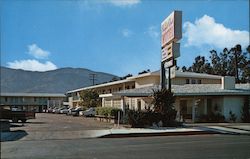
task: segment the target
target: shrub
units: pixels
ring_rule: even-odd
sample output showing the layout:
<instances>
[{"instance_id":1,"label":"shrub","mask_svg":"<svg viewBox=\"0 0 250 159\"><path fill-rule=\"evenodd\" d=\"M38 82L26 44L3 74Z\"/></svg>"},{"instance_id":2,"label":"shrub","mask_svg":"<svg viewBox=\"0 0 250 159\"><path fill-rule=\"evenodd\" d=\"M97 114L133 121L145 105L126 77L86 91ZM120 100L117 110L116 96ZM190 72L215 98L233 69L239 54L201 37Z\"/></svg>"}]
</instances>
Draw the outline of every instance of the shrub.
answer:
<instances>
[{"instance_id":1,"label":"shrub","mask_svg":"<svg viewBox=\"0 0 250 159\"><path fill-rule=\"evenodd\" d=\"M235 122L237 118L235 114L234 113L233 114L231 110L229 113L229 116L230 114L229 120L233 122Z\"/></svg>"},{"instance_id":2,"label":"shrub","mask_svg":"<svg viewBox=\"0 0 250 159\"><path fill-rule=\"evenodd\" d=\"M163 119L167 118L160 113L155 112L150 110L146 111L141 111L129 110L127 114L128 119L128 124L130 124L132 128L133 127L139 128L148 127L152 126L154 123L157 124L161 121L163 122L163 126L175 127L183 125L182 124L182 123L174 121L175 120L165 120L164 122Z\"/></svg>"},{"instance_id":3,"label":"shrub","mask_svg":"<svg viewBox=\"0 0 250 159\"><path fill-rule=\"evenodd\" d=\"M112 116L116 118L117 119L118 118L117 114L118 116L118 111L120 111L122 110L118 108L106 107L97 107L96 110L96 114L98 115L102 115L108 117L112 117Z\"/></svg>"},{"instance_id":4,"label":"shrub","mask_svg":"<svg viewBox=\"0 0 250 159\"><path fill-rule=\"evenodd\" d=\"M150 111L145 111L147 112L140 111L130 110L127 112L128 116L128 122L131 126L132 127L141 127L139 128L145 127L152 126L153 123L158 123L160 121L159 118L159 113L157 113Z\"/></svg>"},{"instance_id":5,"label":"shrub","mask_svg":"<svg viewBox=\"0 0 250 159\"><path fill-rule=\"evenodd\" d=\"M241 120L244 122L250 122L250 113L249 108L250 110L249 105L250 105L249 101L249 97L246 97L244 103L243 107L242 108L242 113Z\"/></svg>"},{"instance_id":6,"label":"shrub","mask_svg":"<svg viewBox=\"0 0 250 159\"><path fill-rule=\"evenodd\" d=\"M159 116L161 120L162 121L164 126L169 126L169 122L170 123L174 121L175 121L177 111L175 110L174 106L175 98L173 94L173 93L166 89L161 89L163 90L154 91L153 97L153 101L152 103L154 106L154 112L159 113Z\"/></svg>"},{"instance_id":7,"label":"shrub","mask_svg":"<svg viewBox=\"0 0 250 159\"><path fill-rule=\"evenodd\" d=\"M212 114L205 115L201 115L198 120L198 122L225 122L225 117L221 114L217 113L219 114L210 113Z\"/></svg>"}]
</instances>

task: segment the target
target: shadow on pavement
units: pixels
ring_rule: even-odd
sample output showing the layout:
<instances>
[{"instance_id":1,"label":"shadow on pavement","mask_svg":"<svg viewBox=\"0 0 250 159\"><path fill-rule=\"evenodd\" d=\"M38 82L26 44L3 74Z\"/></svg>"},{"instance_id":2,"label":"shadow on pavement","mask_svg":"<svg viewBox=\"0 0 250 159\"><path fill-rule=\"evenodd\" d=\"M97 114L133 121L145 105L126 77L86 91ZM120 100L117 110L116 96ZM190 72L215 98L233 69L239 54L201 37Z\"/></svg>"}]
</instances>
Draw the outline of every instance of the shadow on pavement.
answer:
<instances>
[{"instance_id":1,"label":"shadow on pavement","mask_svg":"<svg viewBox=\"0 0 250 159\"><path fill-rule=\"evenodd\" d=\"M45 124L47 122L27 122L24 124Z\"/></svg>"},{"instance_id":2,"label":"shadow on pavement","mask_svg":"<svg viewBox=\"0 0 250 159\"><path fill-rule=\"evenodd\" d=\"M28 133L26 131L22 130L15 130L17 131L2 132L1 133L1 142L12 141L20 140L22 138L28 135Z\"/></svg>"}]
</instances>

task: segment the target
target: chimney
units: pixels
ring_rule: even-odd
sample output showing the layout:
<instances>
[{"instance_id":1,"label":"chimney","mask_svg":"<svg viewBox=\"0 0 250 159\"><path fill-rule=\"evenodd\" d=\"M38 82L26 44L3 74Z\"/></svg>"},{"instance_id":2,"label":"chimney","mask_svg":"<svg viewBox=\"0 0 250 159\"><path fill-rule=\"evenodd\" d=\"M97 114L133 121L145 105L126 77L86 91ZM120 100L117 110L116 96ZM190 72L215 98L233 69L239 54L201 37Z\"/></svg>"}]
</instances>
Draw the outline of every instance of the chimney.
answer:
<instances>
[{"instance_id":1,"label":"chimney","mask_svg":"<svg viewBox=\"0 0 250 159\"><path fill-rule=\"evenodd\" d=\"M222 83L221 89L235 89L235 77L231 76L225 76L221 78L221 85Z\"/></svg>"}]
</instances>

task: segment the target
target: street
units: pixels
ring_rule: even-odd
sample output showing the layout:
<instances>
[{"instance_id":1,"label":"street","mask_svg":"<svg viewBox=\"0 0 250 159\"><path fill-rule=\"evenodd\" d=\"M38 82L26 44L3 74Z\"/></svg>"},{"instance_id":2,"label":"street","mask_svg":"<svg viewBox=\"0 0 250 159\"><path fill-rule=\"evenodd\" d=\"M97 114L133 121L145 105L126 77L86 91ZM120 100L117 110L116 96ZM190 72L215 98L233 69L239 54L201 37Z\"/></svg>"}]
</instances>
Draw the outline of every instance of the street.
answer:
<instances>
[{"instance_id":1,"label":"street","mask_svg":"<svg viewBox=\"0 0 250 159\"><path fill-rule=\"evenodd\" d=\"M115 158L150 158L154 159L167 158L207 158L223 158L246 159L250 158L250 153L249 149L250 145L250 136L213 135L203 135L199 136L179 136L157 137L122 138L102 139L83 139L61 140L16 141L10 142L2 142L2 158L47 158L84 158L97 159L108 158L106 159Z\"/></svg>"},{"instance_id":2,"label":"street","mask_svg":"<svg viewBox=\"0 0 250 159\"><path fill-rule=\"evenodd\" d=\"M21 158L25 159L30 158L47 158L88 158L92 159L113 158L151 158L155 159L166 158L226 158L233 158L238 159L242 158L246 159L250 158L250 135L200 135L178 136L141 137L117 138L92 138L94 139L81 138L81 133L88 130L109 129L114 125L112 124L97 121L92 118L75 117L57 114L37 114L37 118L30 121L22 126L20 123L11 128L11 131L24 131L25 135L18 137L13 141L1 142L1 158Z\"/></svg>"}]
</instances>

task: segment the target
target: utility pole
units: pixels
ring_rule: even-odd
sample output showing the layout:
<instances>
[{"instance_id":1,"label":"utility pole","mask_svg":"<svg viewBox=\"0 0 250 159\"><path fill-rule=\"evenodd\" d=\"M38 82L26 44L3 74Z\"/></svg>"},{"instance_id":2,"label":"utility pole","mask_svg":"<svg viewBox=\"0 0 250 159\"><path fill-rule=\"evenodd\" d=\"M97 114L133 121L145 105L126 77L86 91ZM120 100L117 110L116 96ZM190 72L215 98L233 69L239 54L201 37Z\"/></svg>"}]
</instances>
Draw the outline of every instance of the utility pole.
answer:
<instances>
[{"instance_id":1,"label":"utility pole","mask_svg":"<svg viewBox=\"0 0 250 159\"><path fill-rule=\"evenodd\" d=\"M235 65L236 79L236 83L240 82L239 81L238 65L238 55L237 54L242 52L241 45L236 45L234 50L235 56Z\"/></svg>"},{"instance_id":2,"label":"utility pole","mask_svg":"<svg viewBox=\"0 0 250 159\"><path fill-rule=\"evenodd\" d=\"M92 85L95 85L95 81L98 80L96 78L97 74L92 73L88 75L90 76L89 77L92 82Z\"/></svg>"}]
</instances>

